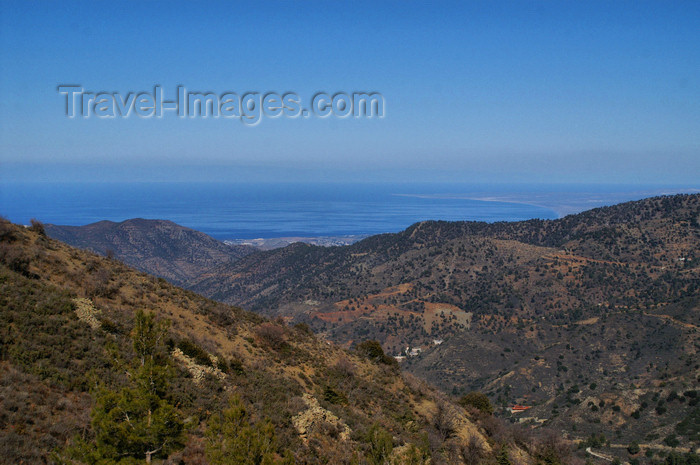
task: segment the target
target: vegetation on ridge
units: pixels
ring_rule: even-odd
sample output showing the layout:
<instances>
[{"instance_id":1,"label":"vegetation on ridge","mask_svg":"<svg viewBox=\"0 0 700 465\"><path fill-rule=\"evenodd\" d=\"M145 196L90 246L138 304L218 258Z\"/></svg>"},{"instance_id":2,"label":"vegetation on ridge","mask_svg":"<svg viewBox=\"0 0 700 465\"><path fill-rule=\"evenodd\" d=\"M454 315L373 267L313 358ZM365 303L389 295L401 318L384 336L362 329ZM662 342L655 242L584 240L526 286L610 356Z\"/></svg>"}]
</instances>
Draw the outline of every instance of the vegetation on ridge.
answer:
<instances>
[{"instance_id":1,"label":"vegetation on ridge","mask_svg":"<svg viewBox=\"0 0 700 465\"><path fill-rule=\"evenodd\" d=\"M416 379L402 377L393 366L355 354L316 339L304 327L292 328L203 298L116 262L74 249L29 230L3 221L0 225L0 443L2 463L143 463L186 464L225 463L426 463L454 463L465 460L469 444L479 449L471 452L491 462L507 443L508 459L545 457L550 444L524 432L468 413ZM182 340L225 362L223 376L188 355L179 349ZM242 447L233 436L248 438L255 447ZM570 460L564 447L559 459Z\"/></svg>"}]
</instances>

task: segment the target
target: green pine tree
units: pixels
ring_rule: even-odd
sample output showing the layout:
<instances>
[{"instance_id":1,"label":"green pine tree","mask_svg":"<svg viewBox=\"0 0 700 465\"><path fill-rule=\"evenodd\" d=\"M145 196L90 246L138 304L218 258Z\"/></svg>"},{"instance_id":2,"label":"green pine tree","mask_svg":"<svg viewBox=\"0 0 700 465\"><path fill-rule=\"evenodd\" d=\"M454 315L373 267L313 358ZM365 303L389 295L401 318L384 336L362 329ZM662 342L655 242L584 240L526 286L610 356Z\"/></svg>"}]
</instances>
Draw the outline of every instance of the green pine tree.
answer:
<instances>
[{"instance_id":1,"label":"green pine tree","mask_svg":"<svg viewBox=\"0 0 700 465\"><path fill-rule=\"evenodd\" d=\"M183 446L183 425L178 411L167 399L168 383L172 375L163 355L162 344L167 328L165 324L156 320L154 315L138 311L136 317L132 340L137 359L129 365L128 384L116 390L101 386L95 394L95 404L91 416L91 424L94 435L94 441L78 440L68 451L68 456L83 463L99 465L140 463L150 463L154 457L163 457Z\"/></svg>"},{"instance_id":2,"label":"green pine tree","mask_svg":"<svg viewBox=\"0 0 700 465\"><path fill-rule=\"evenodd\" d=\"M207 442L206 449L207 458L212 465L290 465L295 462L289 454L279 461L276 456L277 443L274 427L270 421L252 422L242 402L238 396L233 396L229 401L229 406L220 413L211 417L206 433Z\"/></svg>"},{"instance_id":3,"label":"green pine tree","mask_svg":"<svg viewBox=\"0 0 700 465\"><path fill-rule=\"evenodd\" d=\"M511 461L510 460L507 446L504 444L501 448L500 452L498 453L497 460L497 464L500 465L511 465Z\"/></svg>"},{"instance_id":4,"label":"green pine tree","mask_svg":"<svg viewBox=\"0 0 700 465\"><path fill-rule=\"evenodd\" d=\"M367 456L369 463L373 465L386 465L393 450L393 440L392 435L377 423L374 423L367 432L366 440L370 447Z\"/></svg>"}]
</instances>

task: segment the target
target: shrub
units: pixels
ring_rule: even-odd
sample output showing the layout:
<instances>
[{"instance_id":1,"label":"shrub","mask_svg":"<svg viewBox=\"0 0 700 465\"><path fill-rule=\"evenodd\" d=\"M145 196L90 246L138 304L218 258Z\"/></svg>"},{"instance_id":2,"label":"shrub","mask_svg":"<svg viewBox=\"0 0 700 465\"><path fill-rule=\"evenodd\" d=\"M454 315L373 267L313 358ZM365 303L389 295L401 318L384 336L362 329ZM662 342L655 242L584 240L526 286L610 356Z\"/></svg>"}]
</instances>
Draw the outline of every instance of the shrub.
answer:
<instances>
[{"instance_id":1,"label":"shrub","mask_svg":"<svg viewBox=\"0 0 700 465\"><path fill-rule=\"evenodd\" d=\"M384 465L391 455L393 448L393 436L376 422L368 431L364 440L369 444L369 450L367 456L369 463L373 465Z\"/></svg>"},{"instance_id":2,"label":"shrub","mask_svg":"<svg viewBox=\"0 0 700 465\"><path fill-rule=\"evenodd\" d=\"M206 366L213 366L212 360L207 352L191 340L183 339L178 342L177 347L186 355L191 358L195 360L198 364Z\"/></svg>"},{"instance_id":3,"label":"shrub","mask_svg":"<svg viewBox=\"0 0 700 465\"><path fill-rule=\"evenodd\" d=\"M243 375L245 374L245 370L241 361L236 358L232 358L228 363L230 372L233 374L238 375Z\"/></svg>"},{"instance_id":4,"label":"shrub","mask_svg":"<svg viewBox=\"0 0 700 465\"><path fill-rule=\"evenodd\" d=\"M281 350L286 344L286 333L283 327L276 324L267 322L268 323L263 323L256 328L255 333L260 343L269 347L275 350Z\"/></svg>"},{"instance_id":5,"label":"shrub","mask_svg":"<svg viewBox=\"0 0 700 465\"><path fill-rule=\"evenodd\" d=\"M101 321L101 329L106 332L117 335L122 335L126 334L125 329L118 323L106 318Z\"/></svg>"},{"instance_id":6,"label":"shrub","mask_svg":"<svg viewBox=\"0 0 700 465\"><path fill-rule=\"evenodd\" d=\"M23 252L20 248L15 247L5 244L0 244L0 262L6 265L9 269L26 277L33 277L32 273L29 270L30 259Z\"/></svg>"},{"instance_id":7,"label":"shrub","mask_svg":"<svg viewBox=\"0 0 700 465\"><path fill-rule=\"evenodd\" d=\"M398 364L394 358L385 354L379 342L375 340L368 340L362 342L356 346L356 352L360 355L374 362L388 365L397 366Z\"/></svg>"},{"instance_id":8,"label":"shrub","mask_svg":"<svg viewBox=\"0 0 700 465\"><path fill-rule=\"evenodd\" d=\"M511 465L512 462L510 460L507 446L504 444L499 452L497 456L496 461L498 465Z\"/></svg>"},{"instance_id":9,"label":"shrub","mask_svg":"<svg viewBox=\"0 0 700 465\"><path fill-rule=\"evenodd\" d=\"M700 408L696 407L687 414L687 416L676 425L675 429L678 434L685 436L690 440L696 442L700 442Z\"/></svg>"},{"instance_id":10,"label":"shrub","mask_svg":"<svg viewBox=\"0 0 700 465\"><path fill-rule=\"evenodd\" d=\"M493 406L487 396L480 392L474 391L465 395L459 400L459 404L465 407L473 407L482 412L488 414L492 414L494 410Z\"/></svg>"},{"instance_id":11,"label":"shrub","mask_svg":"<svg viewBox=\"0 0 700 465\"><path fill-rule=\"evenodd\" d=\"M46 237L46 233L45 231L44 224L40 221L34 218L33 217L30 221L31 225L30 224L29 230L30 230L37 233L41 236Z\"/></svg>"},{"instance_id":12,"label":"shrub","mask_svg":"<svg viewBox=\"0 0 700 465\"><path fill-rule=\"evenodd\" d=\"M354 378L356 374L355 368L351 361L347 357L343 356L338 359L338 360L330 369L329 374L335 379L341 381L345 381Z\"/></svg>"},{"instance_id":13,"label":"shrub","mask_svg":"<svg viewBox=\"0 0 700 465\"><path fill-rule=\"evenodd\" d=\"M301 322L303 323L298 323L294 325L294 329L305 335L311 335L314 333L311 329L308 324Z\"/></svg>"},{"instance_id":14,"label":"shrub","mask_svg":"<svg viewBox=\"0 0 700 465\"><path fill-rule=\"evenodd\" d=\"M700 464L700 458L696 453L690 452L683 454L674 451L668 455L663 463L666 465L696 465Z\"/></svg>"},{"instance_id":15,"label":"shrub","mask_svg":"<svg viewBox=\"0 0 700 465\"><path fill-rule=\"evenodd\" d=\"M326 386L324 390L323 395L324 400L333 404L347 404L348 400L346 396L341 392L339 392L330 386Z\"/></svg>"},{"instance_id":16,"label":"shrub","mask_svg":"<svg viewBox=\"0 0 700 465\"><path fill-rule=\"evenodd\" d=\"M628 452L632 455L634 455L640 452L641 449L640 448L639 444L636 442L631 442L627 448Z\"/></svg>"},{"instance_id":17,"label":"shrub","mask_svg":"<svg viewBox=\"0 0 700 465\"><path fill-rule=\"evenodd\" d=\"M664 442L667 446L672 447L677 447L680 443L675 434L671 434L664 438Z\"/></svg>"},{"instance_id":18,"label":"shrub","mask_svg":"<svg viewBox=\"0 0 700 465\"><path fill-rule=\"evenodd\" d=\"M99 297L112 298L117 293L118 289L116 286L110 284L112 277L112 272L105 268L99 268L89 276L84 284L87 294L92 297Z\"/></svg>"},{"instance_id":19,"label":"shrub","mask_svg":"<svg viewBox=\"0 0 700 465\"><path fill-rule=\"evenodd\" d=\"M209 462L215 465L242 464L274 464L282 462L276 459L277 440L272 423L268 420L253 422L239 397L235 396L229 400L229 406L220 413L211 417L206 433L206 454Z\"/></svg>"},{"instance_id":20,"label":"shrub","mask_svg":"<svg viewBox=\"0 0 700 465\"><path fill-rule=\"evenodd\" d=\"M437 408L432 419L432 424L438 434L443 442L456 434L456 418L455 413L451 407L446 403L442 401L437 401Z\"/></svg>"},{"instance_id":21,"label":"shrub","mask_svg":"<svg viewBox=\"0 0 700 465\"><path fill-rule=\"evenodd\" d=\"M12 242L17 239L17 235L16 230L14 225L4 218L0 217L0 242Z\"/></svg>"},{"instance_id":22,"label":"shrub","mask_svg":"<svg viewBox=\"0 0 700 465\"><path fill-rule=\"evenodd\" d=\"M459 452L464 463L467 464L478 464L484 459L486 452L481 439L472 433L467 440L459 445Z\"/></svg>"}]
</instances>

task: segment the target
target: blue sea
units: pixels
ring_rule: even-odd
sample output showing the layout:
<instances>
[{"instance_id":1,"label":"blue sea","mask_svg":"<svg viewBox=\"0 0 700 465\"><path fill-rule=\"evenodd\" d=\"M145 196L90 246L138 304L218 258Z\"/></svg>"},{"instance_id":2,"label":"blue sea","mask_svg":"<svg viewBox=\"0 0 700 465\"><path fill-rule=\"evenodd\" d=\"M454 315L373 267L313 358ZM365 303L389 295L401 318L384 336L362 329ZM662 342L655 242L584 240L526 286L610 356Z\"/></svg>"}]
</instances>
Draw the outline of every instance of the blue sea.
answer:
<instances>
[{"instance_id":1,"label":"blue sea","mask_svg":"<svg viewBox=\"0 0 700 465\"><path fill-rule=\"evenodd\" d=\"M579 200L573 210L583 210L587 201L593 206L613 202L611 195L591 197L593 190L553 192L530 186L477 186L465 184L428 184L424 183L378 184L307 183L303 184L243 183L35 183L9 182L0 185L0 215L16 223L27 224L32 217L47 223L70 225L82 225L102 220L120 221L131 218L165 219L206 233L220 240L285 237L295 236L306 237L373 234L399 231L418 221L429 220L519 221L533 218L552 219L562 215L561 204L552 199ZM642 197L641 192L626 194L622 198Z\"/></svg>"}]
</instances>

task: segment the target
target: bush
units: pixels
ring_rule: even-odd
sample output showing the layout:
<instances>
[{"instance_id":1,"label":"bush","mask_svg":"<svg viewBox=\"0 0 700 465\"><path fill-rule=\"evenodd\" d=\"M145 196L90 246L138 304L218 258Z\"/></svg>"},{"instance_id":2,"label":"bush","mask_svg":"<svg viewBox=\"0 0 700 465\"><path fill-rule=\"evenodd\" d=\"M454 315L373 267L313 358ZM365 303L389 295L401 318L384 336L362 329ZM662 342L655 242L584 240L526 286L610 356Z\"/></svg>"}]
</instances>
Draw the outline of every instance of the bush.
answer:
<instances>
[{"instance_id":1,"label":"bush","mask_svg":"<svg viewBox=\"0 0 700 465\"><path fill-rule=\"evenodd\" d=\"M459 452L465 464L476 464L481 463L486 454L486 451L481 439L472 433L467 440L459 444Z\"/></svg>"},{"instance_id":2,"label":"bush","mask_svg":"<svg viewBox=\"0 0 700 465\"><path fill-rule=\"evenodd\" d=\"M687 414L687 416L676 425L675 429L678 434L685 436L690 440L696 442L700 442L700 408L696 407Z\"/></svg>"},{"instance_id":3,"label":"bush","mask_svg":"<svg viewBox=\"0 0 700 465\"><path fill-rule=\"evenodd\" d=\"M33 217L30 221L31 225L30 224L29 230L30 230L37 233L41 236L46 237L46 233L45 231L44 224L40 221L34 218Z\"/></svg>"},{"instance_id":4,"label":"bush","mask_svg":"<svg viewBox=\"0 0 700 465\"><path fill-rule=\"evenodd\" d=\"M294 325L294 329L305 335L313 335L313 331L311 329L308 324L301 322L303 323L298 323Z\"/></svg>"},{"instance_id":5,"label":"bush","mask_svg":"<svg viewBox=\"0 0 700 465\"><path fill-rule=\"evenodd\" d=\"M118 335L122 335L126 334L125 329L118 323L106 318L101 321L101 329L106 332L112 334Z\"/></svg>"},{"instance_id":6,"label":"bush","mask_svg":"<svg viewBox=\"0 0 700 465\"><path fill-rule=\"evenodd\" d=\"M243 375L245 374L245 370L241 361L235 358L233 358L228 362L230 372L233 374L238 375Z\"/></svg>"},{"instance_id":7,"label":"bush","mask_svg":"<svg viewBox=\"0 0 700 465\"><path fill-rule=\"evenodd\" d=\"M585 447L597 448L603 446L607 441L605 435L601 434L597 435L593 434L588 438L584 441L582 441L579 445L580 448L587 448Z\"/></svg>"},{"instance_id":8,"label":"bush","mask_svg":"<svg viewBox=\"0 0 700 465\"><path fill-rule=\"evenodd\" d=\"M0 217L0 242L12 242L17 239L17 232L14 225L3 217Z\"/></svg>"},{"instance_id":9,"label":"bush","mask_svg":"<svg viewBox=\"0 0 700 465\"><path fill-rule=\"evenodd\" d=\"M281 350L286 344L286 332L284 328L276 324L267 322L269 323L263 323L256 328L255 333L259 341L263 344L275 350Z\"/></svg>"},{"instance_id":10,"label":"bush","mask_svg":"<svg viewBox=\"0 0 700 465\"><path fill-rule=\"evenodd\" d=\"M283 461L276 459L277 440L274 427L269 420L254 422L239 397L235 396L229 400L229 406L218 414L212 416L205 434L206 438L206 455L210 463L214 465L243 464L277 464Z\"/></svg>"},{"instance_id":11,"label":"bush","mask_svg":"<svg viewBox=\"0 0 700 465\"><path fill-rule=\"evenodd\" d=\"M456 415L452 408L446 403L440 400L437 403L437 407L432 419L432 425L440 437L442 442L452 437L456 434Z\"/></svg>"},{"instance_id":12,"label":"bush","mask_svg":"<svg viewBox=\"0 0 700 465\"><path fill-rule=\"evenodd\" d=\"M112 277L112 272L105 268L98 268L95 272L88 276L84 284L86 292L90 297L100 297L111 298L115 296L118 291L118 287L110 284Z\"/></svg>"},{"instance_id":13,"label":"bush","mask_svg":"<svg viewBox=\"0 0 700 465\"><path fill-rule=\"evenodd\" d=\"M393 448L393 440L392 435L376 422L368 431L365 438L365 442L369 444L369 450L367 454L367 458L370 464L375 465L381 465L385 464L391 455Z\"/></svg>"},{"instance_id":14,"label":"bush","mask_svg":"<svg viewBox=\"0 0 700 465\"><path fill-rule=\"evenodd\" d=\"M346 396L341 392L339 392L330 386L326 386L324 390L323 395L324 400L333 404L347 404L348 400Z\"/></svg>"},{"instance_id":15,"label":"bush","mask_svg":"<svg viewBox=\"0 0 700 465\"><path fill-rule=\"evenodd\" d=\"M640 451L641 450L639 444L636 442L631 442L627 448L628 452L632 455L638 454Z\"/></svg>"},{"instance_id":16,"label":"bush","mask_svg":"<svg viewBox=\"0 0 700 465\"><path fill-rule=\"evenodd\" d=\"M669 454L666 458L664 462L665 465L696 465L700 464L700 458L696 453L690 452L683 454L674 451Z\"/></svg>"},{"instance_id":17,"label":"bush","mask_svg":"<svg viewBox=\"0 0 700 465\"><path fill-rule=\"evenodd\" d=\"M193 359L200 365L208 366L213 367L213 363L207 352L192 341L184 339L178 342L177 346L184 354Z\"/></svg>"},{"instance_id":18,"label":"bush","mask_svg":"<svg viewBox=\"0 0 700 465\"><path fill-rule=\"evenodd\" d=\"M482 412L488 414L492 414L494 410L493 406L487 396L480 392L474 391L465 395L459 400L459 404L465 407L473 407Z\"/></svg>"},{"instance_id":19,"label":"bush","mask_svg":"<svg viewBox=\"0 0 700 465\"><path fill-rule=\"evenodd\" d=\"M374 362L394 366L398 366L398 364L394 358L385 354L379 342L375 340L368 340L362 342L356 346L356 352L363 357L368 359Z\"/></svg>"},{"instance_id":20,"label":"bush","mask_svg":"<svg viewBox=\"0 0 700 465\"><path fill-rule=\"evenodd\" d=\"M677 447L680 443L680 442L674 434L672 434L664 438L664 442L667 446L672 447Z\"/></svg>"},{"instance_id":21,"label":"bush","mask_svg":"<svg viewBox=\"0 0 700 465\"><path fill-rule=\"evenodd\" d=\"M20 248L4 244L0 244L0 263L5 264L9 269L26 277L32 278L34 276L29 270L30 259Z\"/></svg>"}]
</instances>

